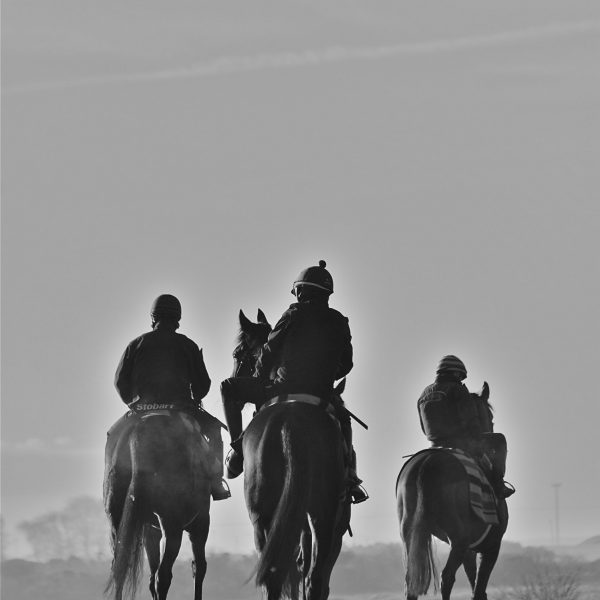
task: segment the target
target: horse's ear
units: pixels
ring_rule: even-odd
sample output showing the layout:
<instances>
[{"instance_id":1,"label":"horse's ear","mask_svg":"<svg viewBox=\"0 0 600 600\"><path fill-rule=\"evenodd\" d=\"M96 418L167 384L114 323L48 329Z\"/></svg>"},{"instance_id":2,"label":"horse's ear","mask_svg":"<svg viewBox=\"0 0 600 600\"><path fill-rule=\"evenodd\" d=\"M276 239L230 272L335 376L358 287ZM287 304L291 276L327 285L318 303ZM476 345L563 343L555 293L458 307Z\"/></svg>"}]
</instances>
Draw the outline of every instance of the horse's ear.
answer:
<instances>
[{"instance_id":1,"label":"horse's ear","mask_svg":"<svg viewBox=\"0 0 600 600\"><path fill-rule=\"evenodd\" d=\"M257 321L258 323L269 324L267 319L263 311L259 308L257 314Z\"/></svg>"},{"instance_id":2,"label":"horse's ear","mask_svg":"<svg viewBox=\"0 0 600 600\"><path fill-rule=\"evenodd\" d=\"M239 314L239 319L240 325L242 330L246 330L252 325L251 321L247 318L243 312L244 311L240 309Z\"/></svg>"},{"instance_id":3,"label":"horse's ear","mask_svg":"<svg viewBox=\"0 0 600 600\"><path fill-rule=\"evenodd\" d=\"M340 395L344 392L346 383L346 378L344 377L335 387L335 392L339 395Z\"/></svg>"},{"instance_id":4,"label":"horse's ear","mask_svg":"<svg viewBox=\"0 0 600 600\"><path fill-rule=\"evenodd\" d=\"M490 392L488 382L484 381L482 389L480 396L483 400L487 402L489 398Z\"/></svg>"}]
</instances>

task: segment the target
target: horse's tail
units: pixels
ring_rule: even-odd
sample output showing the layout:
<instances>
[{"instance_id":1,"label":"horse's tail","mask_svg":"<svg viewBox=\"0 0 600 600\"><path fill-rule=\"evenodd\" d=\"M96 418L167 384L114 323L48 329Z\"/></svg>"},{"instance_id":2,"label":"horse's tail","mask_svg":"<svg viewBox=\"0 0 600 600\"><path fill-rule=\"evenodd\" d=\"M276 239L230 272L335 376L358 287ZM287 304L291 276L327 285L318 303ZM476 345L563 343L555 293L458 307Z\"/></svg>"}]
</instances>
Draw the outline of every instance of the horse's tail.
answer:
<instances>
[{"instance_id":1,"label":"horse's tail","mask_svg":"<svg viewBox=\"0 0 600 600\"><path fill-rule=\"evenodd\" d=\"M141 480L145 475L139 467L136 449L138 445L137 436L135 431L130 440L130 448L132 463L132 473L130 483L125 498L122 515L114 542L113 558L109 580L104 591L105 595L114 595L115 600L122 600L123 596L134 598L141 573L143 556L143 535L145 510L144 505L144 486Z\"/></svg>"},{"instance_id":2,"label":"horse's tail","mask_svg":"<svg viewBox=\"0 0 600 600\"><path fill-rule=\"evenodd\" d=\"M308 455L308 444L302 436L294 432L287 422L281 429L281 441L284 460L284 480L279 501L270 524L269 531L257 565L256 576L256 585L275 588L289 597L294 598L299 580L297 560L302 531L306 523L308 511L309 487L311 479L306 462Z\"/></svg>"},{"instance_id":3,"label":"horse's tail","mask_svg":"<svg viewBox=\"0 0 600 600\"><path fill-rule=\"evenodd\" d=\"M427 522L424 488L425 482L422 476L422 464L418 474L415 488L416 492L416 503L412 511L410 527L405 542L406 558L406 591L407 597L425 595L428 590L433 576L434 582L434 588L437 592L437 570L433 554L431 540L431 532Z\"/></svg>"}]
</instances>

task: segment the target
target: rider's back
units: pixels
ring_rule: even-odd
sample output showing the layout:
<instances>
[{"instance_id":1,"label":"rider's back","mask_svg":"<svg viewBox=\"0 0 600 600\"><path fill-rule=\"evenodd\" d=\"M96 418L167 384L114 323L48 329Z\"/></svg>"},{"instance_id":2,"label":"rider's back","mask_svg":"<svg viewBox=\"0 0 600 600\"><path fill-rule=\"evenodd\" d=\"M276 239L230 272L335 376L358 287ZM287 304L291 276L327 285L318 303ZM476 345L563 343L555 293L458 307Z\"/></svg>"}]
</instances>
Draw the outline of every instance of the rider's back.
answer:
<instances>
[{"instance_id":1,"label":"rider's back","mask_svg":"<svg viewBox=\"0 0 600 600\"><path fill-rule=\"evenodd\" d=\"M455 444L459 440L475 436L482 432L478 409L467 389L462 383L442 377L438 377L435 382L424 390L418 402L418 407L422 428L428 440L437 445L448 445L451 440Z\"/></svg>"},{"instance_id":2,"label":"rider's back","mask_svg":"<svg viewBox=\"0 0 600 600\"><path fill-rule=\"evenodd\" d=\"M347 318L325 303L315 302L293 303L282 317L285 330L280 347L275 350L272 371L273 381L286 393L307 393L319 396L329 396L332 392L334 381L346 375L352 367L351 337ZM277 336L275 332L275 339L268 342L267 346L274 341L277 347Z\"/></svg>"},{"instance_id":3,"label":"rider's back","mask_svg":"<svg viewBox=\"0 0 600 600\"><path fill-rule=\"evenodd\" d=\"M116 377L117 388L134 400L139 398L146 402L165 402L187 404L191 403L190 387L201 374L196 364L199 350L194 342L185 336L169 328L159 327L138 337L129 344Z\"/></svg>"}]
</instances>

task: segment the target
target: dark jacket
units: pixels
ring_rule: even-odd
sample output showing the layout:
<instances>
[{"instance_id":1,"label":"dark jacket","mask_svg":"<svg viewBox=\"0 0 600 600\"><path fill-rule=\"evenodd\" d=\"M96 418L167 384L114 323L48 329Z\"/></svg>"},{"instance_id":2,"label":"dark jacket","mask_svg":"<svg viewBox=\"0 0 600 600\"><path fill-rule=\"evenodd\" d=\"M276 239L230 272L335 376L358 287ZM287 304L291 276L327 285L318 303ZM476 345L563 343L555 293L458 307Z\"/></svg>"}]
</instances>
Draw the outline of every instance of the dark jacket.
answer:
<instances>
[{"instance_id":1,"label":"dark jacket","mask_svg":"<svg viewBox=\"0 0 600 600\"><path fill-rule=\"evenodd\" d=\"M460 440L478 438L482 431L482 426L476 398L471 395L465 385L453 379L442 377L438 377L435 382L425 389L418 401L418 410L422 429L428 440L437 445L460 445Z\"/></svg>"},{"instance_id":2,"label":"dark jacket","mask_svg":"<svg viewBox=\"0 0 600 600\"><path fill-rule=\"evenodd\" d=\"M257 363L255 375L262 378L274 380L276 390L285 393L306 393L328 398L332 391L335 381L347 375L353 366L353 352L348 319L322 301L308 301L291 305L278 322L270 334Z\"/></svg>"},{"instance_id":3,"label":"dark jacket","mask_svg":"<svg viewBox=\"0 0 600 600\"><path fill-rule=\"evenodd\" d=\"M192 340L175 331L175 326L159 323L154 330L139 336L128 345L118 365L115 377L115 385L123 401L128 404L140 400L144 403L174 403L182 405L197 405L209 391L211 382L204 363L202 352Z\"/></svg>"}]
</instances>

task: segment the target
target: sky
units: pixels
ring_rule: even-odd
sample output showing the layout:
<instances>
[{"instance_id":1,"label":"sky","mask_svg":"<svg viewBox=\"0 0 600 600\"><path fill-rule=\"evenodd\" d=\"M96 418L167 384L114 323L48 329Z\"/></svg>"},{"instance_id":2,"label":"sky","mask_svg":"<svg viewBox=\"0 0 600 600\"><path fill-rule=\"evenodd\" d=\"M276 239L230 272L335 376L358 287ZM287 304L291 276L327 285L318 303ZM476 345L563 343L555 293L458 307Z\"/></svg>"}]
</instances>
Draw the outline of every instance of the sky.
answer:
<instances>
[{"instance_id":1,"label":"sky","mask_svg":"<svg viewBox=\"0 0 600 600\"><path fill-rule=\"evenodd\" d=\"M426 446L415 404L443 354L457 354L468 366L467 386L474 392L489 382L496 426L509 440L507 479L515 485L506 539L527 544L578 543L600 532L600 478L594 458L600 409L594 382L598 366L600 130L600 6L592 1L393 1L194 2L58 0L2 1L2 296L1 513L14 545L5 551L19 553L17 523L60 508L77 495L101 496L105 432L125 410L112 384L116 364L129 341L150 328L149 307L159 293L174 293L184 305L180 330L201 345L213 384L204 406L222 420L218 383L230 375L239 308L252 318L260 306L273 324L293 300L289 287L299 271L325 258L336 285L330 304L350 318L356 364L348 379L345 402L370 428L354 427L358 469L372 498L353 510L353 544L399 542L394 493L395 480L405 456ZM239 478L230 482L233 499L212 504L209 551L251 551L253 541Z\"/></svg>"}]
</instances>

